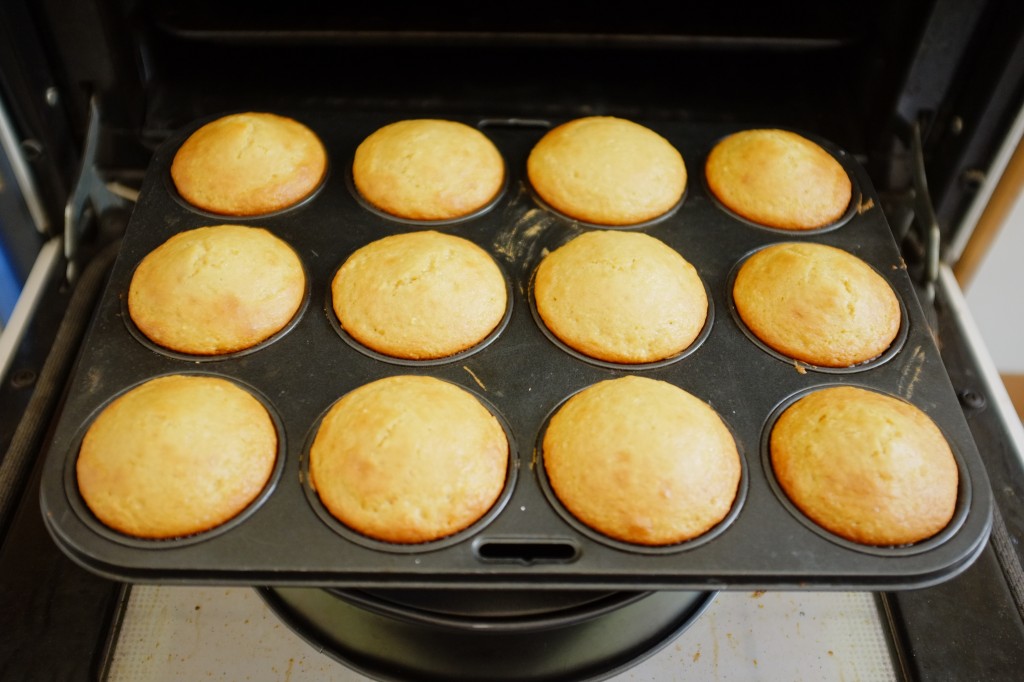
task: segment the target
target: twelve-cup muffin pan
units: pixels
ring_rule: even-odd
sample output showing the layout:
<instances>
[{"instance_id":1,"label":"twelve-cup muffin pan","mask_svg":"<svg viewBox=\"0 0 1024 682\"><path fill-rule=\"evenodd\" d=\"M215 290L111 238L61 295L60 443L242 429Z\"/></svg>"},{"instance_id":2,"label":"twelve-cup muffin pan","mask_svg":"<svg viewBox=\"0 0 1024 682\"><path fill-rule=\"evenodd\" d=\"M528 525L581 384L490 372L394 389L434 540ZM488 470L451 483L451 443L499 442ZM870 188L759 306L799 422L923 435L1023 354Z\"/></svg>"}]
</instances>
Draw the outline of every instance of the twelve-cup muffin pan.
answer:
<instances>
[{"instance_id":1,"label":"twelve-cup muffin pan","mask_svg":"<svg viewBox=\"0 0 1024 682\"><path fill-rule=\"evenodd\" d=\"M365 205L352 186L350 166L356 145L380 126L410 116L336 111L279 112L308 124L325 143L331 164L323 185L302 204L270 215L244 218L217 216L194 209L176 195L168 170L176 149L204 119L170 137L154 155L109 280L84 341L48 452L42 483L42 511L53 538L70 557L94 572L126 581L344 586L593 588L608 589L902 589L938 583L963 571L984 548L991 525L991 496L988 479L873 187L856 159L810 131L798 131L827 148L849 172L855 190L845 217L820 231L789 232L759 227L729 213L714 200L701 179L704 160L715 142L730 132L760 126L636 120L664 136L683 154L689 177L681 204L663 218L624 229L639 230L668 243L696 267L710 296L708 326L691 349L666 361L630 367L595 361L568 350L545 331L531 303L531 275L544 255L584 231L601 228L558 215L535 197L524 172L529 151L546 131L561 121L444 116L479 127L498 147L507 163L508 181L500 197L483 212L452 222L418 222L391 218ZM307 449L322 414L345 393L372 380L400 374L427 375L450 381L477 395L497 416L509 435L511 472L504 493L488 516L462 533L422 545L395 545L363 538L329 517L308 485ZM593 383L633 373L670 382L711 404L735 435L742 461L742 480L733 511L705 537L670 547L644 548L609 540L576 522L559 506L543 476L541 437L548 418L567 397ZM129 538L105 527L91 515L78 493L73 469L82 435L100 410L125 391L153 377L177 373L215 375L235 381L262 400L277 423L281 440L278 466L268 488L237 520L189 538L153 541ZM874 548L845 541L818 528L787 501L774 480L765 453L766 436L781 406L806 391L839 384L862 386L905 399L928 413L948 438L961 472L954 521L938 536L911 546ZM253 350L215 358L181 356L150 344L133 328L123 303L134 268L144 256L178 231L226 223L265 227L289 243L301 257L309 279L309 295L292 326ZM341 331L331 311L329 288L335 270L355 249L386 235L430 228L472 240L490 253L507 276L511 308L497 331L472 350L431 362L399 361L361 349ZM906 321L892 349L876 360L843 371L809 367L767 350L748 334L731 307L730 282L738 262L758 248L791 239L835 245L865 260L890 283L900 300Z\"/></svg>"}]
</instances>

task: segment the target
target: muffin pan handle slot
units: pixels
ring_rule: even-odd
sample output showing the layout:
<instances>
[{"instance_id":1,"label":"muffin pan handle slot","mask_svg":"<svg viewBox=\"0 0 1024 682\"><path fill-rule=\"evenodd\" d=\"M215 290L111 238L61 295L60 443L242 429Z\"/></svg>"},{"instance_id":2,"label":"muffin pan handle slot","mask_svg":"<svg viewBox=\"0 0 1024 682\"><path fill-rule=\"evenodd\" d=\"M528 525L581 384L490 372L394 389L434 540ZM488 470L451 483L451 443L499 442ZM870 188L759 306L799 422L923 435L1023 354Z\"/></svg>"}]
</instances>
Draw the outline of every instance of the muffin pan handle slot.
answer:
<instances>
[{"instance_id":1,"label":"muffin pan handle slot","mask_svg":"<svg viewBox=\"0 0 1024 682\"><path fill-rule=\"evenodd\" d=\"M554 539L537 537L535 538L501 538L482 539L474 544L474 552L481 561L530 565L541 563L571 563L579 558L582 548L572 539Z\"/></svg>"}]
</instances>

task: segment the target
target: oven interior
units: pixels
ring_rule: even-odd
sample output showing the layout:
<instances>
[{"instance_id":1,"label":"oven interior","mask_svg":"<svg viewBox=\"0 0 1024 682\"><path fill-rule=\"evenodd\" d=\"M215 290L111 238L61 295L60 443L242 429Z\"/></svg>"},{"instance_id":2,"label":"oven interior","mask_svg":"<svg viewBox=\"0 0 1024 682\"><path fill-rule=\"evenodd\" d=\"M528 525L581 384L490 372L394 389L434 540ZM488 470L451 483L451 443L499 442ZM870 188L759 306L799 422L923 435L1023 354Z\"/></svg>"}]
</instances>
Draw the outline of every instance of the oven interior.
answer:
<instances>
[{"instance_id":1,"label":"oven interior","mask_svg":"<svg viewBox=\"0 0 1024 682\"><path fill-rule=\"evenodd\" d=\"M48 664L66 672L101 668L123 595L121 588L72 564L52 544L38 517L39 458L75 353L72 331L63 364L49 359L65 311L108 266L153 152L176 131L198 119L226 111L275 110L558 119L595 114L677 122L762 124L811 131L850 152L867 169L914 280L988 472L1009 548L987 547L975 565L951 581L925 590L882 594L905 676L912 679L971 664L943 644L958 632L996 672L1018 669L1024 655L1020 600L1012 586L1019 570L1024 482L1018 457L997 416L953 307L936 281L937 263L954 263L972 226L964 222L1024 102L1024 14L1011 2L958 3L946 0L846 4L750 2L684 3L674 8L644 1L623 9L530 1L498 6L449 1L404 7L292 2L285 7L232 1L220 3L116 0L63 2L6 2L0 13L0 92L32 173L44 218L23 252L61 236L67 264L53 278L12 366L24 380L3 383L4 406L38 410L32 430L6 415L0 445L23 448L21 467L5 456L12 501L0 517L4 609L48 641L61 640L75 653ZM13 652L26 644L18 638L5 641L3 661L10 671L25 669ZM44 378L53 383L46 405L31 404ZM967 600L987 605L962 613Z\"/></svg>"}]
</instances>

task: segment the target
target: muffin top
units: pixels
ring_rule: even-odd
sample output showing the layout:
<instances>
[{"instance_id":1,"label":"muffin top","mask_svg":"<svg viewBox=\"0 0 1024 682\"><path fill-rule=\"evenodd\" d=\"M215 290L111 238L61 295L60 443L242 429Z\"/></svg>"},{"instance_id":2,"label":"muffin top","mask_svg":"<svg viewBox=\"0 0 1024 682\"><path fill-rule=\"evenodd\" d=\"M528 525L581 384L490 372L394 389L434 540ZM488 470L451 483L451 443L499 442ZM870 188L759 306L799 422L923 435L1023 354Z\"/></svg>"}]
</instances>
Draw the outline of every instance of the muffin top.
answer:
<instances>
[{"instance_id":1,"label":"muffin top","mask_svg":"<svg viewBox=\"0 0 1024 682\"><path fill-rule=\"evenodd\" d=\"M273 421L262 403L232 382L215 377L192 375L169 375L150 380L125 393L106 406L85 433L76 464L77 482L84 502L102 523L124 534L148 539L164 539L186 536L212 529L236 516L258 496L269 480L277 458L277 434Z\"/></svg>"},{"instance_id":2,"label":"muffin top","mask_svg":"<svg viewBox=\"0 0 1024 682\"><path fill-rule=\"evenodd\" d=\"M847 172L833 156L817 144L793 132L775 129L754 129L735 133L723 139L713 148L706 161L705 170L708 186L717 199L730 210L758 224L779 229L804 230L825 227L844 215L851 201L852 186Z\"/></svg>"},{"instance_id":3,"label":"muffin top","mask_svg":"<svg viewBox=\"0 0 1024 682\"><path fill-rule=\"evenodd\" d=\"M507 288L503 274L491 256L477 245L465 239L432 231L420 231L384 237L355 251L336 273L332 283L332 307L343 329L356 340L375 351L395 357L420 360L446 357L474 346L490 334L502 320L508 304Z\"/></svg>"},{"instance_id":4,"label":"muffin top","mask_svg":"<svg viewBox=\"0 0 1024 682\"><path fill-rule=\"evenodd\" d=\"M297 313L305 296L306 280L302 263L289 245L263 228L234 225L221 225L199 228L176 234L146 256L137 267L129 284L128 309L132 321L145 336L159 345L178 352L200 355L216 355L247 349L267 339L285 327Z\"/></svg>"},{"instance_id":5,"label":"muffin top","mask_svg":"<svg viewBox=\"0 0 1024 682\"><path fill-rule=\"evenodd\" d=\"M450 220L470 215L487 206L499 193L504 183L505 168L502 156L490 139L477 129L456 121L429 119L402 120L382 127L367 137L356 149L352 169L355 187L364 199L379 210L400 218L415 220Z\"/></svg>"},{"instance_id":6,"label":"muffin top","mask_svg":"<svg viewBox=\"0 0 1024 682\"><path fill-rule=\"evenodd\" d=\"M698 398L667 382L632 375L591 385L568 399L551 418L543 438L543 462L552 490L565 508L585 525L616 540L643 545L668 545L696 538L722 521L733 507L741 475L740 459L732 434L714 410Z\"/></svg>"},{"instance_id":7,"label":"muffin top","mask_svg":"<svg viewBox=\"0 0 1024 682\"><path fill-rule=\"evenodd\" d=\"M951 520L957 500L958 469L948 443L934 422L920 409L897 398L849 385L815 390L786 409L774 425L770 438L770 455L775 476L786 495L809 518L827 530L853 542L878 546L900 545L922 541L941 531Z\"/></svg>"},{"instance_id":8,"label":"muffin top","mask_svg":"<svg viewBox=\"0 0 1024 682\"><path fill-rule=\"evenodd\" d=\"M538 313L549 330L565 344L584 354L604 361L622 363L642 363L658 361L675 355L689 347L700 333L707 319L708 301L704 286L694 267L664 242L643 233L612 230L598 230L584 233L547 255L538 266L534 282L534 296Z\"/></svg>"},{"instance_id":9,"label":"muffin top","mask_svg":"<svg viewBox=\"0 0 1024 682\"><path fill-rule=\"evenodd\" d=\"M505 486L510 446L499 422L472 394L453 384L428 376L393 376L368 383L346 394L330 408L318 429L310 451L310 481L327 510L342 523L371 538L394 543L420 543L439 539L469 527L491 508Z\"/></svg>"},{"instance_id":10,"label":"muffin top","mask_svg":"<svg viewBox=\"0 0 1024 682\"><path fill-rule=\"evenodd\" d=\"M234 216L253 216L288 208L310 195L321 183L327 171L327 154L318 136L303 124L293 119L269 113L250 112L227 115L204 125L189 136L176 153L171 166L171 176L177 190L183 199L194 206L213 213Z\"/></svg>"},{"instance_id":11,"label":"muffin top","mask_svg":"<svg viewBox=\"0 0 1024 682\"><path fill-rule=\"evenodd\" d=\"M631 121L615 117L593 116L573 120L558 126L544 135L530 152L527 164L528 177L539 197L553 208L571 218L598 225L619 226L636 224L657 218L672 209L681 199L686 185L687 175L683 158L670 142L652 130Z\"/></svg>"},{"instance_id":12,"label":"muffin top","mask_svg":"<svg viewBox=\"0 0 1024 682\"><path fill-rule=\"evenodd\" d=\"M813 365L827 367L847 367L873 359L889 348L899 331L902 313L898 300L888 282L864 261L841 249L817 243L792 242L773 245L755 252L740 267L733 286L733 299L738 313L744 323L761 341L784 355Z\"/></svg>"}]
</instances>

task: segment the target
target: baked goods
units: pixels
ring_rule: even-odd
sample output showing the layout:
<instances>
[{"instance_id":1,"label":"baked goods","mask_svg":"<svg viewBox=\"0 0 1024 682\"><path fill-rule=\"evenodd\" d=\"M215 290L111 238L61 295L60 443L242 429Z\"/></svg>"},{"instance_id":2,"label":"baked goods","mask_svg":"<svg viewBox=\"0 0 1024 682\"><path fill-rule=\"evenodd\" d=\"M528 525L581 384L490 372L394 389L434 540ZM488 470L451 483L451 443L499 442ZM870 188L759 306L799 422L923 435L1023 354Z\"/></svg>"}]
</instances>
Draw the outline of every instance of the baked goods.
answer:
<instances>
[{"instance_id":1,"label":"baked goods","mask_svg":"<svg viewBox=\"0 0 1024 682\"><path fill-rule=\"evenodd\" d=\"M643 545L668 545L696 538L710 530L727 516L734 503L741 475L740 459L732 434L714 410L698 398L667 382L632 375L593 384L571 397L553 415L543 437L543 464L551 487L561 504L582 523L616 540Z\"/></svg>"},{"instance_id":2,"label":"baked goods","mask_svg":"<svg viewBox=\"0 0 1024 682\"><path fill-rule=\"evenodd\" d=\"M224 116L202 126L188 137L175 154L171 167L171 177L178 192L185 201L203 210L229 216L251 216L282 210L302 201L319 186L327 171L327 156L323 145L315 133L297 120L269 113L248 112Z\"/></svg>"},{"instance_id":3,"label":"baked goods","mask_svg":"<svg viewBox=\"0 0 1024 682\"><path fill-rule=\"evenodd\" d=\"M681 200L686 185L687 175L683 158L670 142L652 130L628 120L606 116L577 118L547 132L532 149L527 162L528 178L539 197L554 209L572 218L594 224L614 226L632 225L657 218L669 211Z\"/></svg>"},{"instance_id":4,"label":"baked goods","mask_svg":"<svg viewBox=\"0 0 1024 682\"><path fill-rule=\"evenodd\" d=\"M510 446L498 420L470 393L452 383L425 376L392 376L358 387L338 400L323 418L310 449L309 480L326 509L349 528L374 539L396 543L420 543L440 539L469 527L491 508L505 486Z\"/></svg>"},{"instance_id":5,"label":"baked goods","mask_svg":"<svg viewBox=\"0 0 1024 682\"><path fill-rule=\"evenodd\" d=\"M177 352L200 355L217 355L249 348L269 338L285 327L297 313L305 296L306 280L302 263L289 245L265 229L235 225L219 225L199 228L176 234L143 258L133 274L128 291L128 312L136 327L154 343Z\"/></svg>"},{"instance_id":6,"label":"baked goods","mask_svg":"<svg viewBox=\"0 0 1024 682\"><path fill-rule=\"evenodd\" d=\"M850 204L852 188L848 174L839 162L819 145L793 132L775 129L751 129L732 134L716 144L707 158L705 169L707 183L712 193L724 206L748 220L769 227L791 230L807 230L827 226L842 217Z\"/></svg>"},{"instance_id":7,"label":"baked goods","mask_svg":"<svg viewBox=\"0 0 1024 682\"><path fill-rule=\"evenodd\" d=\"M677 252L659 240L643 233L612 230L598 230L584 233L547 255L538 266L534 282L534 297L538 313L546 326L561 341L581 353L605 361L621 363L644 363L658 361L680 353L691 345L704 327L708 311L708 300L704 286L694 267Z\"/></svg>"},{"instance_id":8,"label":"baked goods","mask_svg":"<svg viewBox=\"0 0 1024 682\"><path fill-rule=\"evenodd\" d=\"M364 199L379 210L401 218L416 220L449 220L464 217L484 208L498 195L504 183L505 173L504 160L494 144L480 130L459 122L434 119L412 119L395 122L380 128L363 140L355 152L352 170L355 187Z\"/></svg>"},{"instance_id":9,"label":"baked goods","mask_svg":"<svg viewBox=\"0 0 1024 682\"><path fill-rule=\"evenodd\" d=\"M85 503L100 522L126 535L150 539L166 539L186 536L209 530L237 516L262 492L271 477L277 457L278 441L274 423L263 404L242 388L225 379L198 375L172 375L152 379L128 391L106 406L85 433L76 464L77 486Z\"/></svg>"},{"instance_id":10,"label":"baked goods","mask_svg":"<svg viewBox=\"0 0 1024 682\"><path fill-rule=\"evenodd\" d=\"M775 423L770 436L770 455L775 476L784 493L806 516L825 529L851 541L874 546L900 545L924 540L944 529L952 518L957 500L958 468L946 439L932 420L918 408L902 400L870 390L849 386L837 386L815 390L788 407Z\"/></svg>"},{"instance_id":11,"label":"baked goods","mask_svg":"<svg viewBox=\"0 0 1024 682\"><path fill-rule=\"evenodd\" d=\"M394 357L419 360L443 358L472 347L488 336L502 320L508 304L507 288L503 275L492 257L480 247L466 239L433 231L419 231L383 237L357 250L344 262L332 281L332 307L343 329L354 339L375 351Z\"/></svg>"},{"instance_id":12,"label":"baked goods","mask_svg":"<svg viewBox=\"0 0 1024 682\"><path fill-rule=\"evenodd\" d=\"M873 359L887 350L898 334L902 314L898 300L888 282L865 262L848 252L824 244L793 242L773 245L757 251L746 260L737 272L732 293L737 312L745 325L764 343L788 357L817 366L830 367L847 367Z\"/></svg>"}]
</instances>

